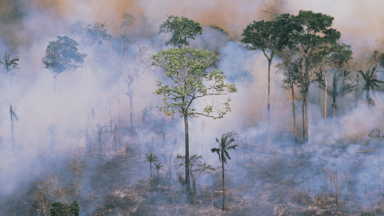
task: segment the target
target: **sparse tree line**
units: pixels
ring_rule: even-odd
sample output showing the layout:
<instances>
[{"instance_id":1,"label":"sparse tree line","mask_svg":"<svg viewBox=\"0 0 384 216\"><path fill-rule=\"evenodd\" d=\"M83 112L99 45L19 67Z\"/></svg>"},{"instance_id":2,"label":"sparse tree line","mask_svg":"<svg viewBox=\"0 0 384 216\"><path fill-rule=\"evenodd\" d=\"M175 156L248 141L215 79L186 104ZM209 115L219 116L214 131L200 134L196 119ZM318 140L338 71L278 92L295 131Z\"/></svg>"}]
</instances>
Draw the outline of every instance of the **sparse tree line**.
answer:
<instances>
[{"instance_id":1,"label":"sparse tree line","mask_svg":"<svg viewBox=\"0 0 384 216\"><path fill-rule=\"evenodd\" d=\"M164 44L172 47L153 54L155 44L133 39L126 35L113 36L109 34L105 24L96 22L88 25L80 21L70 27L71 35L77 38L79 42L67 36L58 36L56 41L49 42L42 61L46 68L53 73L54 83L54 92L56 92L56 80L59 74L82 67L88 54L79 52L79 47L86 46L95 50L96 65L104 67L100 62L107 64L126 84L126 94L129 99L129 108L130 130L126 132L135 142L140 139L137 135L137 126L134 120L134 101L138 99L136 90L142 80L157 69L162 73L162 79L157 78L157 88L152 94L162 96L162 104L157 108L167 116L179 115L184 124L184 132L185 154L173 158L172 154L164 155L164 166L159 160L158 156L150 152L145 159L149 164L151 187L155 187L159 179L159 171L166 167L168 179L172 178L171 163L176 168L179 181L185 188L188 200L193 202L193 196L196 192L196 181L200 176L216 169L204 162L201 155L190 155L190 148L195 148L197 144L190 145L189 121L193 118L200 117L220 119L231 111L230 96L238 92L235 84L227 83L224 71L217 70L218 56L211 52L189 47L191 41L203 32L200 23L184 17L170 15L159 27L159 34L171 34L170 39ZM352 59L351 45L339 44L341 33L332 27L334 17L310 11L300 11L297 15L283 14L275 16L269 21L254 21L243 30L241 42L247 50L262 51L268 62L268 89L267 93L268 131L269 127L271 105L270 72L273 59L277 56L281 61L277 66L284 76L282 87L291 92L294 133L294 139L297 140L295 99L299 93L301 97L302 131L303 140L308 140L309 136L308 121L310 84L316 82L324 95L324 119L327 119L327 95L332 98L333 119L335 118L338 99L349 93L357 91L358 83L353 83L347 63ZM56 192L49 184L39 182L41 192L35 196L46 215L53 196L65 204L55 204L51 210L60 208L72 214L79 206L75 203L70 204L66 198L64 190ZM103 134L110 132L117 150L121 145L121 126L120 121L113 122L112 117L109 124L97 123L93 133L96 137L93 142L98 148L99 157L102 158ZM384 60L384 54L375 54L377 65L369 67L365 72L360 70L356 73L362 77L368 106L374 105L374 101L369 94L383 82L377 79L376 74ZM223 211L225 204L225 165L230 158L229 150L237 148L232 135L227 133L222 135L221 139L215 139L219 146L211 149L212 153L217 153L221 162L223 195ZM0 63L4 65L4 71L12 73L18 68L19 57L12 58L6 52L4 58ZM208 105L200 110L196 107L194 102L211 98L219 98L224 97L218 106ZM149 128L152 111L149 106L142 110L142 124L145 131ZM129 27L135 21L133 16L125 13L122 28ZM14 146L13 125L18 118L11 104L10 111L13 147ZM242 82L251 84L254 78L249 72L245 72ZM71 201L76 199L80 192L73 188ZM160 128L159 132L165 145L165 128ZM87 145L93 140L87 128ZM152 178L152 167L157 171L156 179ZM327 74L333 73L331 84L327 79ZM93 109L88 119L94 119ZM55 195L50 194L53 189Z\"/></svg>"}]
</instances>

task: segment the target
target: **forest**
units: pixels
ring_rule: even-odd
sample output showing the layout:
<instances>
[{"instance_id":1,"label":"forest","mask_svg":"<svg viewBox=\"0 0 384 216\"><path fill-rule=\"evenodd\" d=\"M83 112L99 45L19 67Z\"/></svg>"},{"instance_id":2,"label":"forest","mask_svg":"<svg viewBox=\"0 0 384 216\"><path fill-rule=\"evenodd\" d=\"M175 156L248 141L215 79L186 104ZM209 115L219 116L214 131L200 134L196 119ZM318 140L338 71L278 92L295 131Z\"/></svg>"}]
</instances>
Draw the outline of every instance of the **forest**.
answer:
<instances>
[{"instance_id":1,"label":"forest","mask_svg":"<svg viewBox=\"0 0 384 216\"><path fill-rule=\"evenodd\" d=\"M381 187L382 154L384 135L384 45L382 3L363 4L356 1L241 0L237 2L152 0L146 2L117 0L112 3L107 1L43 0L5 0L0 2L0 215L70 216L89 215L267 215L279 216L298 215L350 215L363 216L384 215L384 191Z\"/></svg>"}]
</instances>

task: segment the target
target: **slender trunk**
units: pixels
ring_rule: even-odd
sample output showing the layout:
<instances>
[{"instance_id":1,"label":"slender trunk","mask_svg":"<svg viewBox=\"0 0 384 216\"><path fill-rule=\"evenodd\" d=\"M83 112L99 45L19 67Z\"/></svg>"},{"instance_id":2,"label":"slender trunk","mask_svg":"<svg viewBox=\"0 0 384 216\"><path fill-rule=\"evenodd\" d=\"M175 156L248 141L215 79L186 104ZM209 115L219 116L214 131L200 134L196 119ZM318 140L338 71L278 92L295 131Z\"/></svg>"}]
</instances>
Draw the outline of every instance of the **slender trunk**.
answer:
<instances>
[{"instance_id":1,"label":"slender trunk","mask_svg":"<svg viewBox=\"0 0 384 216\"><path fill-rule=\"evenodd\" d=\"M303 135L303 142L305 139L305 96L303 95L302 110L302 119Z\"/></svg>"},{"instance_id":2,"label":"slender trunk","mask_svg":"<svg viewBox=\"0 0 384 216\"><path fill-rule=\"evenodd\" d=\"M190 189L189 169L189 134L188 121L188 117L185 113L184 115L185 133L185 178L187 197L191 196L190 195L191 190Z\"/></svg>"},{"instance_id":3,"label":"slender trunk","mask_svg":"<svg viewBox=\"0 0 384 216\"><path fill-rule=\"evenodd\" d=\"M153 162L150 162L150 177L152 180L152 170L151 167L152 169L151 163Z\"/></svg>"},{"instance_id":4,"label":"slender trunk","mask_svg":"<svg viewBox=\"0 0 384 216\"><path fill-rule=\"evenodd\" d=\"M268 59L268 103L267 107L268 113L268 139L269 141L269 137L270 123L270 68L272 60L272 58L270 59Z\"/></svg>"},{"instance_id":5,"label":"slender trunk","mask_svg":"<svg viewBox=\"0 0 384 216\"><path fill-rule=\"evenodd\" d=\"M293 115L294 125L293 123L294 131L294 138L295 142L297 142L297 138L296 123L295 109L294 96L294 87L295 86L291 85L292 97L292 103Z\"/></svg>"},{"instance_id":6,"label":"slender trunk","mask_svg":"<svg viewBox=\"0 0 384 216\"><path fill-rule=\"evenodd\" d=\"M222 180L223 193L222 208L223 212L225 209L225 182L224 167L224 161L222 160L222 178L223 182ZM222 154L222 159L223 159L224 154Z\"/></svg>"},{"instance_id":7,"label":"slender trunk","mask_svg":"<svg viewBox=\"0 0 384 216\"><path fill-rule=\"evenodd\" d=\"M308 91L306 92L305 109L305 123L306 121L305 128L305 140L308 141L308 135L309 129L308 131L309 126L308 117L308 98L309 94L308 96Z\"/></svg>"},{"instance_id":8,"label":"slender trunk","mask_svg":"<svg viewBox=\"0 0 384 216\"><path fill-rule=\"evenodd\" d=\"M327 115L326 116L327 108L327 81L325 75L324 76L325 87L324 90L324 119L326 119Z\"/></svg>"},{"instance_id":9,"label":"slender trunk","mask_svg":"<svg viewBox=\"0 0 384 216\"><path fill-rule=\"evenodd\" d=\"M133 131L133 117L134 113L133 108L133 97L132 93L129 94L130 104L130 117L131 131Z\"/></svg>"},{"instance_id":10,"label":"slender trunk","mask_svg":"<svg viewBox=\"0 0 384 216\"><path fill-rule=\"evenodd\" d=\"M366 87L366 100L368 104L368 107L370 107L369 93L369 87Z\"/></svg>"},{"instance_id":11,"label":"slender trunk","mask_svg":"<svg viewBox=\"0 0 384 216\"><path fill-rule=\"evenodd\" d=\"M11 122L12 136L13 150L14 154L15 152L14 138L14 132L13 121L11 118Z\"/></svg>"},{"instance_id":12,"label":"slender trunk","mask_svg":"<svg viewBox=\"0 0 384 216\"><path fill-rule=\"evenodd\" d=\"M334 131L334 126L335 116L336 104L334 101L333 106L333 129Z\"/></svg>"}]
</instances>

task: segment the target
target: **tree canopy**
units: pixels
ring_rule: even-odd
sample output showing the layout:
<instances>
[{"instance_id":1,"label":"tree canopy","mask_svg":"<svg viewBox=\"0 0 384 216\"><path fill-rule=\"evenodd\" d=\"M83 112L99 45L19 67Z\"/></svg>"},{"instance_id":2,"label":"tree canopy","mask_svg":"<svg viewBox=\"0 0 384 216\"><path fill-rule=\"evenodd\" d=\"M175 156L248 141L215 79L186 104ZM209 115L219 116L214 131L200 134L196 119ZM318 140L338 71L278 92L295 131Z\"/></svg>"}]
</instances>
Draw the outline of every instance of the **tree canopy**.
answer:
<instances>
[{"instance_id":1,"label":"tree canopy","mask_svg":"<svg viewBox=\"0 0 384 216\"><path fill-rule=\"evenodd\" d=\"M48 69L52 72L59 74L67 70L75 70L79 67L84 63L84 58L88 56L82 53L79 53L77 48L79 44L74 40L66 36L57 36L58 40L50 42L46 50L46 55L42 60L46 67L44 67Z\"/></svg>"},{"instance_id":2,"label":"tree canopy","mask_svg":"<svg viewBox=\"0 0 384 216\"><path fill-rule=\"evenodd\" d=\"M188 39L195 39L195 35L202 34L202 28L199 23L189 19L185 17L180 17L172 15L167 17L169 18L160 25L159 34L162 33L172 33L172 38L164 44L168 45L172 45L176 47L182 48L184 46L188 46L189 44Z\"/></svg>"},{"instance_id":3,"label":"tree canopy","mask_svg":"<svg viewBox=\"0 0 384 216\"><path fill-rule=\"evenodd\" d=\"M214 112L214 108L212 105L208 105L202 112L197 112L196 109L191 107L192 103L195 99L201 98L206 96L223 95L230 93L235 93L237 90L234 84L225 84L224 80L225 78L223 71L215 70L207 70L212 64L218 60L218 57L207 51L186 47L181 49L176 48L160 51L159 53L152 56L153 64L162 68L164 68L167 77L171 79L175 85L164 85L160 79L157 80L157 86L159 87L154 93L158 95L163 95L164 106L159 109L167 115L172 116L176 113L178 113L182 116L196 117L197 115L201 115L213 118L222 118L227 112L231 110L229 105L230 99L227 100L224 104L225 108L221 110L217 110L218 116L213 116L210 114Z\"/></svg>"}]
</instances>

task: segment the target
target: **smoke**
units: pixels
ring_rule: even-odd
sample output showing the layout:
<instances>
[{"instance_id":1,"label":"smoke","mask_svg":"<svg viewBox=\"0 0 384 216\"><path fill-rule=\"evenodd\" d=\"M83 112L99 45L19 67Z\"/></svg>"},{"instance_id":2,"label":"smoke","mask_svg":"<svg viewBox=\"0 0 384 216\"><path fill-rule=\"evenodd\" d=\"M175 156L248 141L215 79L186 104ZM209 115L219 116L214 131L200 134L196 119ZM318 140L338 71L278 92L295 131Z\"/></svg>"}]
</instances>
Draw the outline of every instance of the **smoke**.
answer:
<instances>
[{"instance_id":1,"label":"smoke","mask_svg":"<svg viewBox=\"0 0 384 216\"><path fill-rule=\"evenodd\" d=\"M337 110L335 118L323 119L323 92L319 93L316 84L311 84L309 113L310 141L297 152L291 148L293 126L291 102L296 101L297 131L301 132L301 100L291 98L290 93L281 87L283 76L274 66L281 61L277 56L273 61L271 71L271 124L267 123L267 62L262 52L245 50L239 41L243 29L254 20L271 19L271 14L278 13L297 14L299 10L311 10L335 17L333 27L342 33L341 42L352 45L353 59L346 67L351 71L366 70L373 62L373 50L383 51L382 45L384 16L381 10L384 3L377 1L366 2L345 0L337 1L253 1L247 0L235 1L177 1L173 0L129 1L54 0L14 1L0 1L0 54L7 52L20 57L20 69L13 75L1 73L0 90L0 175L0 197L5 198L16 196L18 191L24 191L33 180L48 172L63 169L69 159L86 150L88 141L86 134L90 135L93 143L98 143L97 124L105 126L102 138L105 161L118 157L113 152L113 126L119 125L121 133L130 135L119 135L122 144L135 146L143 154L153 151L167 155L170 150L183 155L183 123L179 117L167 117L155 108L162 103L161 98L154 95L157 78L166 79L159 69L148 72L136 87L134 97L134 123L137 129L134 133L130 131L130 103L127 94L128 87L110 60L112 46L106 42L97 48L80 45L79 52L87 54L83 67L54 76L42 62L48 42L56 40L56 36L69 35L80 43L80 36L71 35L68 27L80 20L87 24L96 22L105 23L109 33L115 37L125 33L130 37L129 47L126 51L127 55L133 55L138 51L134 43L151 44L150 55L166 48L164 42L169 35L158 35L159 26L169 15L184 16L199 22L203 27L203 33L190 43L193 48L209 49L221 58L217 68L224 71L228 81L237 84L238 94L229 96L232 100L232 110L222 119L197 118L190 121L191 147L191 154L203 155L206 162L216 167L220 165L217 156L208 151L218 144L213 141L226 132L236 130L240 134L243 144L229 163L229 170L233 171L229 178L230 186L251 182L249 167L257 163L266 171L272 163L290 166L290 157L309 154L308 163L313 167L301 171L296 178L306 179L297 188L310 188L314 191L320 192L322 183L320 168L348 172L353 178L359 199L364 200L365 193L364 188L373 188L377 184L369 180L377 171L367 167L374 167L375 154L364 157L359 152L371 129L384 128L383 117L384 95L378 91L375 96L376 106L369 108L366 104L361 79L360 89L344 98ZM149 176L146 169L133 177L126 172L116 179L112 176L104 176L100 182L117 182L131 186L140 179ZM86 175L91 179L103 172L99 159L88 160L87 165L92 172ZM12 136L9 109L12 104L20 120L14 123L14 131L16 152L12 152ZM244 192L243 197L255 197L264 190L257 188L269 180L258 177L252 188L252 192ZM201 109L214 100L215 105L224 102L227 96L196 101L194 108ZM258 149L266 147L277 150L278 162L270 161L270 156L260 156ZM344 140L356 140L335 155L332 148ZM133 19L128 26L121 27L124 13L132 15ZM214 183L220 178L216 172L213 177L204 176L202 181ZM94 186L87 179L85 193L102 186ZM353 157L358 165L353 162L344 168L344 162ZM328 116L332 115L331 98L328 102ZM108 193L110 188L97 189L99 194ZM239 166L237 160L246 160L246 167ZM162 145L163 133L166 141L164 149L156 148ZM147 120L142 116L146 108L149 113ZM368 145L363 150L375 147L373 143ZM372 205L373 201L365 201L364 205ZM266 140L268 131L273 138ZM96 209L96 205L89 209L89 213ZM290 174L280 170L280 175ZM257 176L265 175L261 170Z\"/></svg>"}]
</instances>

